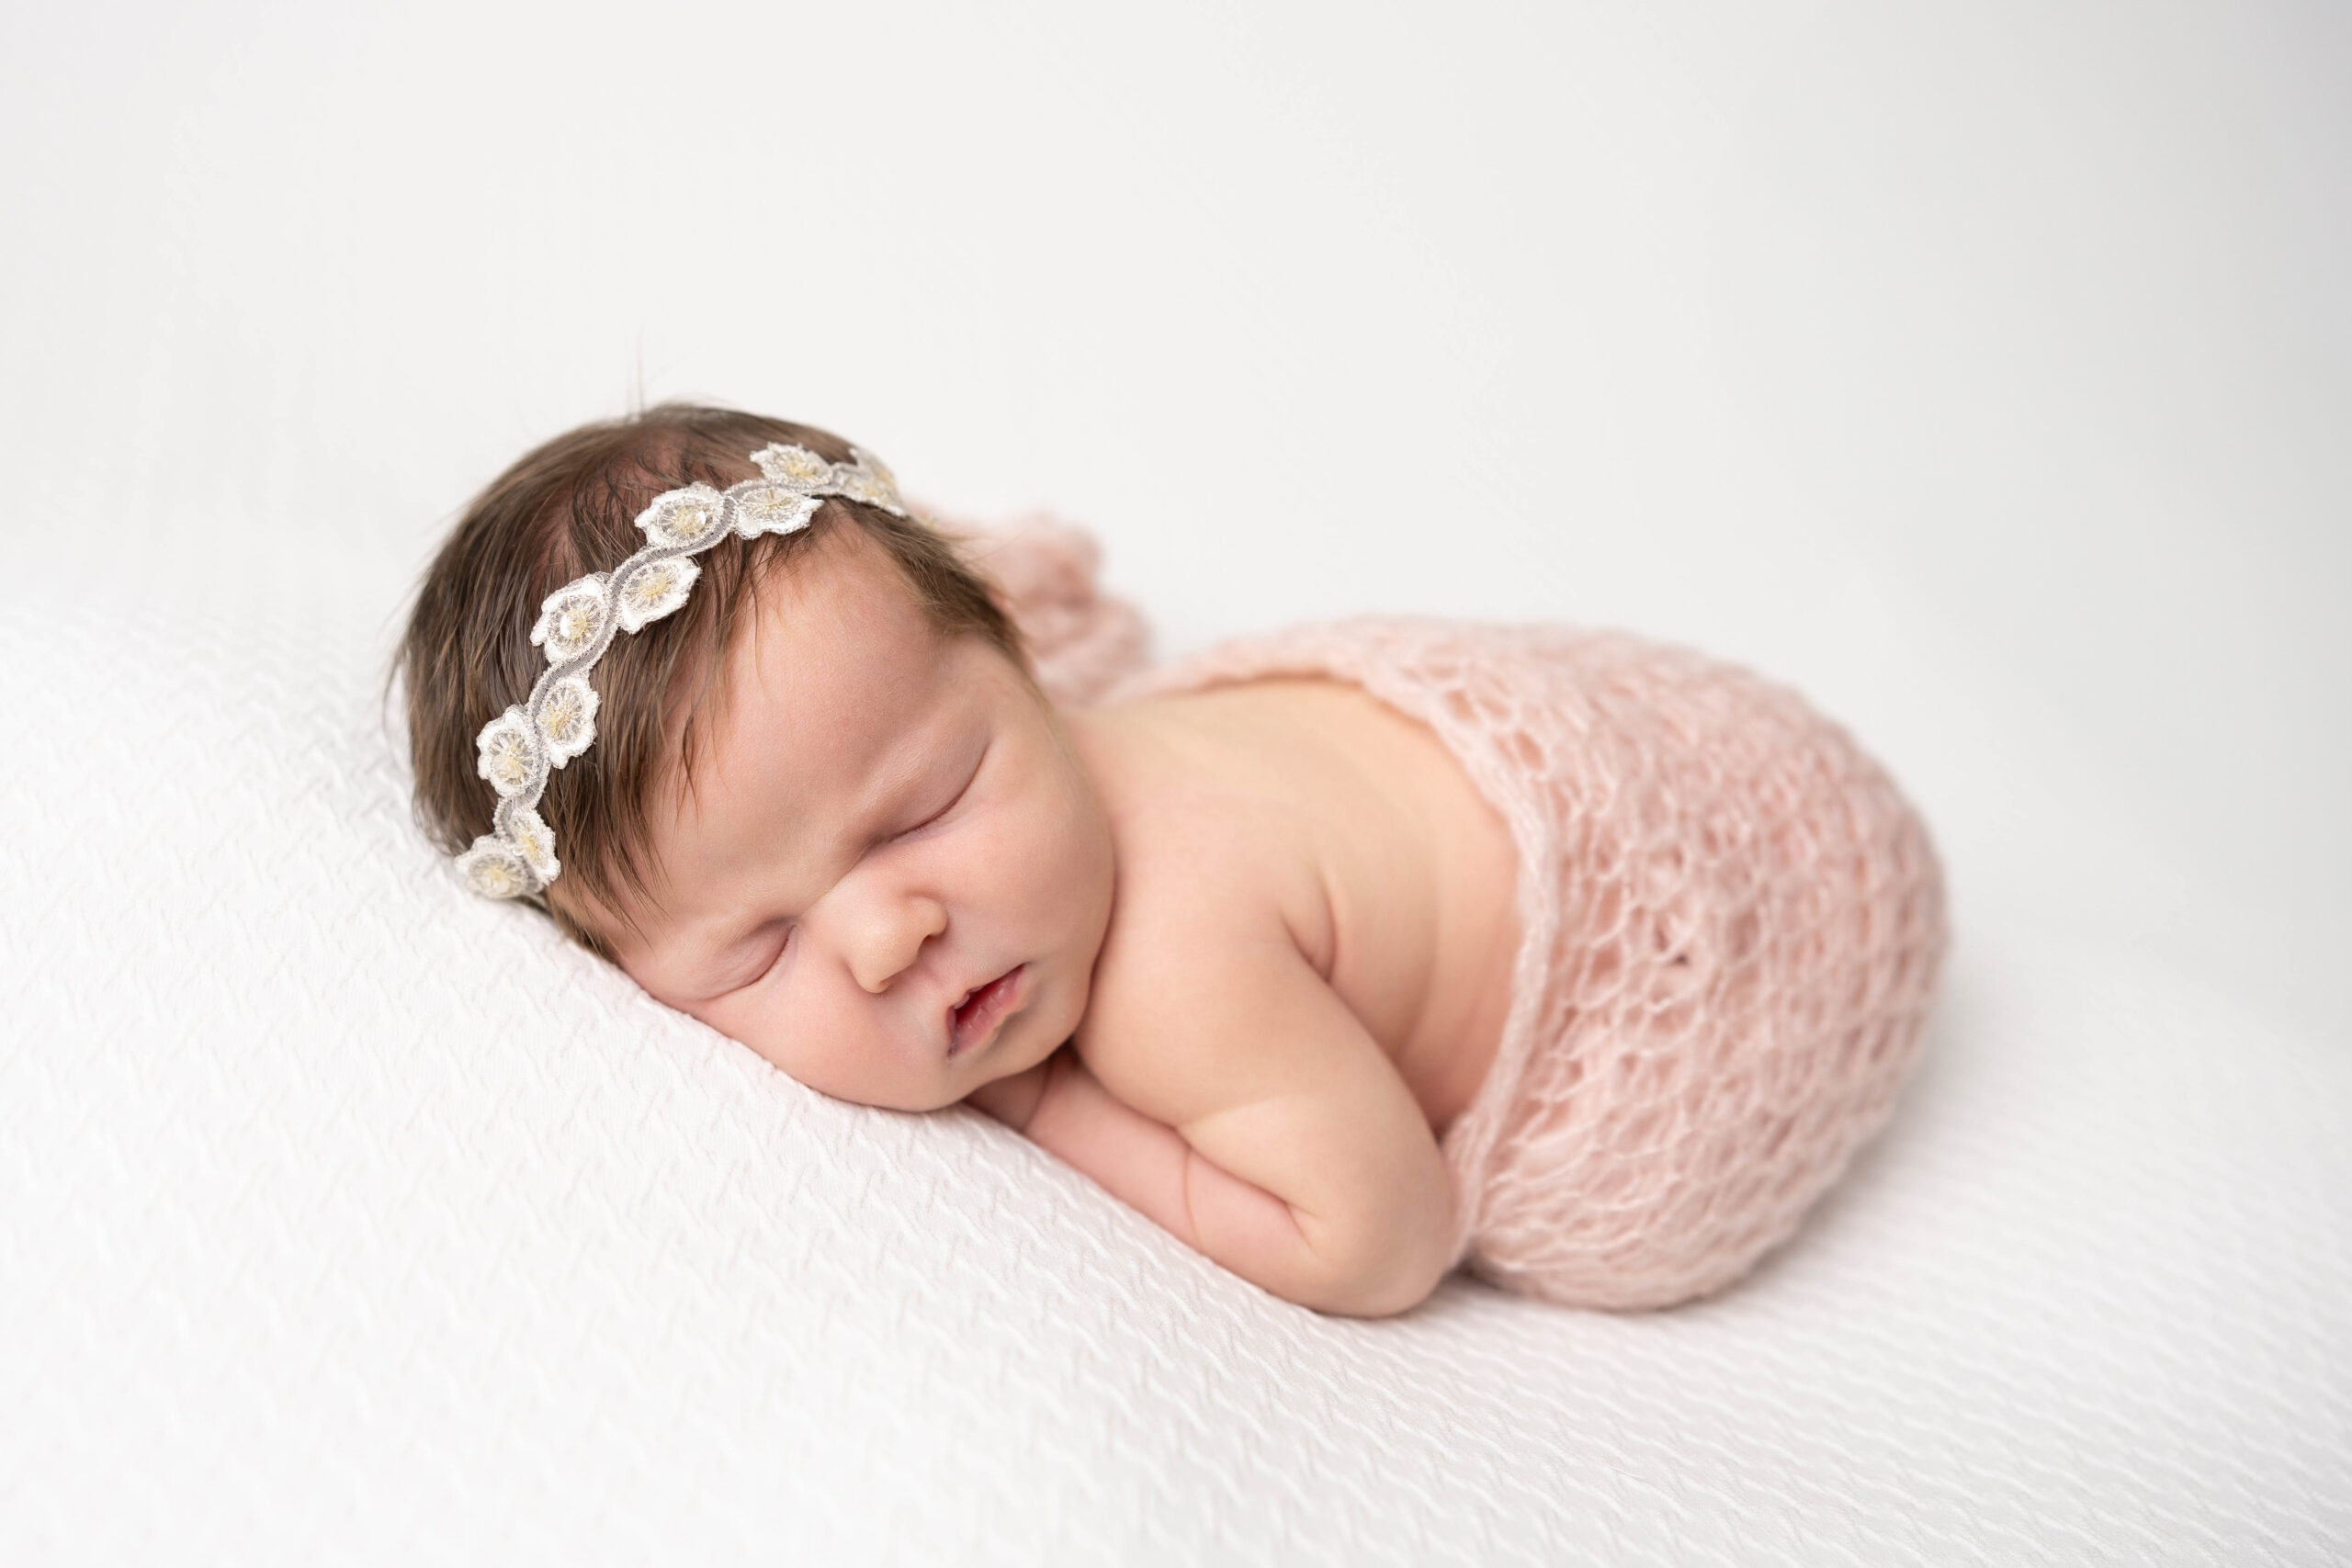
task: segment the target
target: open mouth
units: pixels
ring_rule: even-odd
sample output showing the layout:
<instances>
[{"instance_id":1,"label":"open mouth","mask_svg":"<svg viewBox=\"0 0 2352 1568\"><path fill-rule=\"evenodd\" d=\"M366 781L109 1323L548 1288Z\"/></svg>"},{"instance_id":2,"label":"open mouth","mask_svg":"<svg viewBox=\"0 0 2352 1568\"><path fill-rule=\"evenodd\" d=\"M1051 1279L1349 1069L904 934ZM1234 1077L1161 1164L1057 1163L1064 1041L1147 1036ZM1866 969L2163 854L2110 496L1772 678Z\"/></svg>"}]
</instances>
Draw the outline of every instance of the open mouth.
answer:
<instances>
[{"instance_id":1,"label":"open mouth","mask_svg":"<svg viewBox=\"0 0 2352 1568\"><path fill-rule=\"evenodd\" d=\"M988 1040L1016 1007L1026 967L1024 964L967 993L950 1011L950 1035L948 1054L951 1057Z\"/></svg>"}]
</instances>

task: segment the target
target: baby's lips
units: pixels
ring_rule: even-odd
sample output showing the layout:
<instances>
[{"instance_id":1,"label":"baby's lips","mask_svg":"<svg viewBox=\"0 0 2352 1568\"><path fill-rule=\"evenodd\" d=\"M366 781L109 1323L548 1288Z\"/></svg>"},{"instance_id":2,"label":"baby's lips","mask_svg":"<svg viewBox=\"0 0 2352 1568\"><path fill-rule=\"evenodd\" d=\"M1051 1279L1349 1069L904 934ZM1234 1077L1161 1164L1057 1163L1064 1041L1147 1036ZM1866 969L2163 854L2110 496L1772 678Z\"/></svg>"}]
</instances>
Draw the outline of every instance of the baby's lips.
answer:
<instances>
[{"instance_id":1,"label":"baby's lips","mask_svg":"<svg viewBox=\"0 0 2352 1568\"><path fill-rule=\"evenodd\" d=\"M955 1055L989 1038L1023 998L1024 964L1017 964L1012 969L965 992L949 1010L949 1055Z\"/></svg>"}]
</instances>

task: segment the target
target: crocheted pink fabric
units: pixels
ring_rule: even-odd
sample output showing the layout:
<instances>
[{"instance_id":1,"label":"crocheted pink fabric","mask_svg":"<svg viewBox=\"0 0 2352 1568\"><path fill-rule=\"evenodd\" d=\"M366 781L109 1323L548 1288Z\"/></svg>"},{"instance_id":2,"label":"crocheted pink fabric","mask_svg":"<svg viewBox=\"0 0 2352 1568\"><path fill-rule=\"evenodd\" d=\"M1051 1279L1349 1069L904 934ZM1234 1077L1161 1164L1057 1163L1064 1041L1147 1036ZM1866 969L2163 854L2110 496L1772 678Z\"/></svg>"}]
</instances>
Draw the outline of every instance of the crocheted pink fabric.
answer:
<instances>
[{"instance_id":1,"label":"crocheted pink fabric","mask_svg":"<svg viewBox=\"0 0 2352 1568\"><path fill-rule=\"evenodd\" d=\"M1555 627L1484 627L1412 619L1363 619L1237 642L1139 675L1143 631L1131 608L1095 593L1091 543L1080 532L1047 525L974 551L1011 584L1012 611L1040 655L1041 681L1059 701L1113 700L1286 673L1352 682L1432 729L1509 824L1520 853L1513 996L1497 1055L1471 1106L1442 1135L1457 1191L1456 1258L1503 1287L1569 1304L1611 1308L1659 1307L1721 1289L1787 1235L1885 1117L1916 1050L1945 941L1940 870L1921 822L1877 765L1793 694L1736 669L1628 636Z\"/></svg>"},{"instance_id":2,"label":"crocheted pink fabric","mask_svg":"<svg viewBox=\"0 0 2352 1568\"><path fill-rule=\"evenodd\" d=\"M1021 633L1043 691L1055 703L1069 706L1094 702L1113 682L1143 668L1148 655L1148 631L1141 615L1128 603L1099 591L1099 549L1088 533L1039 513L986 530L949 525L962 538L960 553L1004 591L1004 604Z\"/></svg>"}]
</instances>

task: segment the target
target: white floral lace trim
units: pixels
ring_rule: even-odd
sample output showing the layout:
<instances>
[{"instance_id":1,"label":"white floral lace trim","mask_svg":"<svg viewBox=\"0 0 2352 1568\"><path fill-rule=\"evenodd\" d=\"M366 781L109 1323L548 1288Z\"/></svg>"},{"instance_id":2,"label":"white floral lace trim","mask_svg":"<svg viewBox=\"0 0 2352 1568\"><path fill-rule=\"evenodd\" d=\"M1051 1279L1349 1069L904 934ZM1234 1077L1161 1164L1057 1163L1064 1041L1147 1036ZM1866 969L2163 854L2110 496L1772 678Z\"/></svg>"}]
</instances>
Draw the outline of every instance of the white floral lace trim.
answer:
<instances>
[{"instance_id":1,"label":"white floral lace trim","mask_svg":"<svg viewBox=\"0 0 2352 1568\"><path fill-rule=\"evenodd\" d=\"M751 455L763 476L721 491L698 483L659 495L635 521L648 543L612 571L587 574L548 595L529 637L549 660L526 699L490 721L478 735L478 773L499 795L492 833L480 836L454 863L471 890L492 898L535 897L561 874L552 833L536 810L551 773L584 752L594 741L599 699L589 674L619 632L632 633L682 607L701 570L692 558L726 538L793 534L808 525L824 497L842 496L906 517L891 472L873 455L853 446L851 462L835 464L797 445L770 445Z\"/></svg>"}]
</instances>

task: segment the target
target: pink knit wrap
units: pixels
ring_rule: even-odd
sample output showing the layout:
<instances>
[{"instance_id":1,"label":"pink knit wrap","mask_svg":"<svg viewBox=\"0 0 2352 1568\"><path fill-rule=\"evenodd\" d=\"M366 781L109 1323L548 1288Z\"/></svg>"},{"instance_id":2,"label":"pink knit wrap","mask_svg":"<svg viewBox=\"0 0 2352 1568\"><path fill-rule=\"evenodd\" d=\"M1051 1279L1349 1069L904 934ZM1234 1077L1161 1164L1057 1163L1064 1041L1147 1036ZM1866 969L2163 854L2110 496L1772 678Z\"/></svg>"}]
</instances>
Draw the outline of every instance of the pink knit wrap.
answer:
<instances>
[{"instance_id":1,"label":"pink knit wrap","mask_svg":"<svg viewBox=\"0 0 2352 1568\"><path fill-rule=\"evenodd\" d=\"M1102 592L1098 582L1099 549L1088 532L1039 513L985 531L948 525L962 540L962 554L1002 590L1004 606L1015 623L1045 694L1059 705L1081 705L1097 701L1113 684L1145 667L1148 639L1146 624L1132 604Z\"/></svg>"},{"instance_id":2,"label":"pink knit wrap","mask_svg":"<svg viewBox=\"0 0 2352 1568\"><path fill-rule=\"evenodd\" d=\"M1508 823L1519 852L1518 942L1510 1010L1495 1060L1471 1105L1441 1136L1457 1191L1456 1258L1502 1287L1570 1304L1611 1308L1660 1307L1723 1288L1785 1236L1885 1119L1917 1045L1945 940L1940 870L1922 823L1887 777L1848 737L1792 693L1740 670L1622 634L1373 617L1231 643L1111 685L1105 701L1281 675L1323 676L1355 683L1431 729Z\"/></svg>"}]
</instances>

